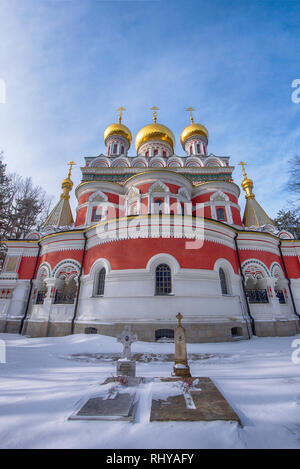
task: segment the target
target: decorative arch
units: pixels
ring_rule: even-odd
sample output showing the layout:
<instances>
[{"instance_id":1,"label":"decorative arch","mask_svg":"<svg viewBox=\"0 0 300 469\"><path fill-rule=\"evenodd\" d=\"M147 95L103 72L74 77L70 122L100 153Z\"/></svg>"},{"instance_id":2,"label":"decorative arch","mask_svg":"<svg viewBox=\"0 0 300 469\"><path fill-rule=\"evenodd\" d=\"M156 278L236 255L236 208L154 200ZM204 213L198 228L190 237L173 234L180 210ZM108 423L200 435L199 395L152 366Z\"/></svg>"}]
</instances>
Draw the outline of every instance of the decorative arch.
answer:
<instances>
[{"instance_id":1,"label":"decorative arch","mask_svg":"<svg viewBox=\"0 0 300 469\"><path fill-rule=\"evenodd\" d=\"M90 270L89 275L90 278L94 278L97 272L99 272L103 267L106 269L106 273L109 274L111 271L111 267L110 263L107 259L103 258L98 258L93 264Z\"/></svg>"},{"instance_id":2,"label":"decorative arch","mask_svg":"<svg viewBox=\"0 0 300 469\"><path fill-rule=\"evenodd\" d=\"M51 267L49 263L45 261L39 267L36 277L36 279L40 280L42 278L48 278L52 276L52 271Z\"/></svg>"},{"instance_id":3,"label":"decorative arch","mask_svg":"<svg viewBox=\"0 0 300 469\"><path fill-rule=\"evenodd\" d=\"M181 270L180 265L176 258L173 256L167 253L159 253L150 258L147 264L146 269L146 270L154 276L156 268L161 264L168 264L171 269L172 275L176 274Z\"/></svg>"},{"instance_id":4,"label":"decorative arch","mask_svg":"<svg viewBox=\"0 0 300 469\"><path fill-rule=\"evenodd\" d=\"M230 200L228 195L227 195L223 192L220 190L218 190L212 194L210 198L210 200L215 202L216 201L228 201Z\"/></svg>"},{"instance_id":5,"label":"decorative arch","mask_svg":"<svg viewBox=\"0 0 300 469\"><path fill-rule=\"evenodd\" d=\"M254 280L259 280L263 278L267 278L270 277L270 273L268 269L265 264L261 261L257 259L253 258L243 262L241 267L244 274L245 278L251 278Z\"/></svg>"},{"instance_id":6,"label":"decorative arch","mask_svg":"<svg viewBox=\"0 0 300 469\"><path fill-rule=\"evenodd\" d=\"M218 158L214 156L209 156L205 161L204 165L205 167L209 166L214 167L223 167L224 165L222 161Z\"/></svg>"},{"instance_id":7,"label":"decorative arch","mask_svg":"<svg viewBox=\"0 0 300 469\"><path fill-rule=\"evenodd\" d=\"M120 156L113 160L111 167L130 167L130 163L128 159L122 156Z\"/></svg>"},{"instance_id":8,"label":"decorative arch","mask_svg":"<svg viewBox=\"0 0 300 469\"><path fill-rule=\"evenodd\" d=\"M273 277L279 279L285 279L285 276L281 267L279 263L277 262L273 262L271 265L270 269L270 273L271 277Z\"/></svg>"},{"instance_id":9,"label":"decorative arch","mask_svg":"<svg viewBox=\"0 0 300 469\"><path fill-rule=\"evenodd\" d=\"M183 163L181 159L181 158L173 156L168 159L168 165L166 166L171 167L183 167Z\"/></svg>"},{"instance_id":10,"label":"decorative arch","mask_svg":"<svg viewBox=\"0 0 300 469\"><path fill-rule=\"evenodd\" d=\"M25 239L30 240L37 240L41 239L41 234L38 232L35 231L33 232L28 233L25 237Z\"/></svg>"},{"instance_id":11,"label":"decorative arch","mask_svg":"<svg viewBox=\"0 0 300 469\"><path fill-rule=\"evenodd\" d=\"M134 158L134 159L131 166L134 167L148 167L148 162L146 158L142 157L136 157L138 158Z\"/></svg>"},{"instance_id":12,"label":"decorative arch","mask_svg":"<svg viewBox=\"0 0 300 469\"><path fill-rule=\"evenodd\" d=\"M89 166L92 167L110 167L111 163L109 158L103 157L99 157L93 160L92 161Z\"/></svg>"},{"instance_id":13,"label":"decorative arch","mask_svg":"<svg viewBox=\"0 0 300 469\"><path fill-rule=\"evenodd\" d=\"M188 200L189 202L191 199L191 197L189 193L186 188L182 187L178 189L178 195L183 198Z\"/></svg>"},{"instance_id":14,"label":"decorative arch","mask_svg":"<svg viewBox=\"0 0 300 469\"><path fill-rule=\"evenodd\" d=\"M202 167L204 166L202 161L198 158L193 156L189 157L188 156L185 160L185 166L188 167Z\"/></svg>"},{"instance_id":15,"label":"decorative arch","mask_svg":"<svg viewBox=\"0 0 300 469\"><path fill-rule=\"evenodd\" d=\"M164 167L166 166L166 162L165 161L162 157L156 156L152 158L151 158L149 163L149 167Z\"/></svg>"},{"instance_id":16,"label":"decorative arch","mask_svg":"<svg viewBox=\"0 0 300 469\"><path fill-rule=\"evenodd\" d=\"M89 202L104 202L108 201L108 197L105 193L100 190L97 191L91 194L91 196L89 198Z\"/></svg>"},{"instance_id":17,"label":"decorative arch","mask_svg":"<svg viewBox=\"0 0 300 469\"><path fill-rule=\"evenodd\" d=\"M64 279L62 280L69 279L79 276L80 271L80 267L81 267L79 262L73 259L66 259L62 261L61 261L57 264L53 270L52 277L59 278Z\"/></svg>"},{"instance_id":18,"label":"decorative arch","mask_svg":"<svg viewBox=\"0 0 300 469\"><path fill-rule=\"evenodd\" d=\"M157 181L151 185L149 189L149 193L157 193L166 192L170 192L170 190L168 186L162 181L159 180Z\"/></svg>"}]
</instances>

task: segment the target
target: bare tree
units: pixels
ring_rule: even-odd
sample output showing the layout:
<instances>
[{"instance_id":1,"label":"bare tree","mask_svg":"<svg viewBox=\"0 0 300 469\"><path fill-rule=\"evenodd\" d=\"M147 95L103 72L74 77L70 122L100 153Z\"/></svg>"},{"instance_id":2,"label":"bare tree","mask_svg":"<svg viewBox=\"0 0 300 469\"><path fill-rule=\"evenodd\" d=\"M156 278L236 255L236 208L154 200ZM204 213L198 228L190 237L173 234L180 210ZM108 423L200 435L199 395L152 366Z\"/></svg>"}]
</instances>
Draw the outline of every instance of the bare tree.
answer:
<instances>
[{"instance_id":1,"label":"bare tree","mask_svg":"<svg viewBox=\"0 0 300 469\"><path fill-rule=\"evenodd\" d=\"M289 170L289 174L288 189L295 194L299 194L300 196L300 157L299 155L295 155L294 157L289 160L288 164ZM297 200L300 201L300 198ZM298 209L299 211L299 206Z\"/></svg>"},{"instance_id":2,"label":"bare tree","mask_svg":"<svg viewBox=\"0 0 300 469\"><path fill-rule=\"evenodd\" d=\"M29 232L38 227L47 216L50 206L51 201L44 190L38 186L34 186L31 178L23 178L15 173L10 176L11 184L11 189L12 199L10 199L10 205L9 209L10 213L8 231L7 235L11 238L19 238Z\"/></svg>"}]
</instances>

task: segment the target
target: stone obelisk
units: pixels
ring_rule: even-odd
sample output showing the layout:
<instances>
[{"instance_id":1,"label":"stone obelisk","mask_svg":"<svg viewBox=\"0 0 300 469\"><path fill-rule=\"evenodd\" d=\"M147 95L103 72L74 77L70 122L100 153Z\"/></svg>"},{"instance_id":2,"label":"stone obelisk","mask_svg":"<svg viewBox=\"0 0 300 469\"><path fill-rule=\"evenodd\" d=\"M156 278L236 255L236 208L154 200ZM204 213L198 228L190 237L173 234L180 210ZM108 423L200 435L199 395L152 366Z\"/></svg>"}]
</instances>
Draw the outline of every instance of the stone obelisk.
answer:
<instances>
[{"instance_id":1,"label":"stone obelisk","mask_svg":"<svg viewBox=\"0 0 300 469\"><path fill-rule=\"evenodd\" d=\"M186 339L186 335L185 330L181 323L183 316L179 312L176 317L178 321L178 326L175 328L174 335L175 351L173 375L183 377L191 377L190 371L187 359Z\"/></svg>"}]
</instances>

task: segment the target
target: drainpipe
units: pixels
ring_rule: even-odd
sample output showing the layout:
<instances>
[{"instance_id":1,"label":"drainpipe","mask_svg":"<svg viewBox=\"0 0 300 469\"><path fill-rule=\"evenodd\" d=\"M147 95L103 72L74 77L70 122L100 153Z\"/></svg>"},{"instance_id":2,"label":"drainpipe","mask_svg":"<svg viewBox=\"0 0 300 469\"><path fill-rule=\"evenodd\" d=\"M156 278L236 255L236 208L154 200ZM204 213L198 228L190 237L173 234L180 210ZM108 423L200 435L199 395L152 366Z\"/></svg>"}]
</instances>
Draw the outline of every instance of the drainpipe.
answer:
<instances>
[{"instance_id":1,"label":"drainpipe","mask_svg":"<svg viewBox=\"0 0 300 469\"><path fill-rule=\"evenodd\" d=\"M30 280L30 288L26 306L24 315L22 319L21 320L19 331L19 334L22 334L24 323L28 315L29 306L32 292L33 283L34 277L35 279L37 267L40 255L41 247L40 241L38 241L38 247L39 247L36 259L34 270L32 277Z\"/></svg>"},{"instance_id":2,"label":"drainpipe","mask_svg":"<svg viewBox=\"0 0 300 469\"><path fill-rule=\"evenodd\" d=\"M283 265L286 278L288 281L288 286L292 302L294 313L300 320L300 316L297 312L291 287L291 281L288 275L287 271L286 266L281 248L282 242L280 238L279 243L279 245L278 246L281 258L282 263Z\"/></svg>"},{"instance_id":3,"label":"drainpipe","mask_svg":"<svg viewBox=\"0 0 300 469\"><path fill-rule=\"evenodd\" d=\"M79 276L78 279L78 286L76 298L75 303L74 312L71 325L71 334L74 334L75 318L76 320L78 306L79 296L80 294L81 280L85 255L86 249L87 239L86 232L83 232L84 238L84 245L83 249L82 258Z\"/></svg>"},{"instance_id":4,"label":"drainpipe","mask_svg":"<svg viewBox=\"0 0 300 469\"><path fill-rule=\"evenodd\" d=\"M242 279L242 286L246 303L247 311L248 315L250 319L251 327L253 335L256 335L255 324L255 322L250 310L249 304L245 289L245 280L243 272L241 266L241 264L237 240L238 233L236 233L234 239L236 250L238 260L239 268Z\"/></svg>"}]
</instances>

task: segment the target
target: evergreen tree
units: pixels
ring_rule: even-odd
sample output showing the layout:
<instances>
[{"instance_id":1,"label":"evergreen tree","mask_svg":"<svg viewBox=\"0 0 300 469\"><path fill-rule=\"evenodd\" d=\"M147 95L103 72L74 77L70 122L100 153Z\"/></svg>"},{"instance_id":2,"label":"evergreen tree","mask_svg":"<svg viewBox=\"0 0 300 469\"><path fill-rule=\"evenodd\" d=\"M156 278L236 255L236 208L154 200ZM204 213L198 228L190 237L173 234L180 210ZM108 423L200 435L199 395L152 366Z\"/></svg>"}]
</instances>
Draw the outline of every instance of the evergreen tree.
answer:
<instances>
[{"instance_id":1,"label":"evergreen tree","mask_svg":"<svg viewBox=\"0 0 300 469\"><path fill-rule=\"evenodd\" d=\"M300 210L300 157L299 155L295 155L292 159L290 159L288 163L289 167L289 173L290 175L288 183L288 189L295 194L299 195L299 197L297 201L299 205L297 206L296 210L299 214Z\"/></svg>"},{"instance_id":2,"label":"evergreen tree","mask_svg":"<svg viewBox=\"0 0 300 469\"><path fill-rule=\"evenodd\" d=\"M298 213L297 209L293 209L286 211L282 209L278 212L277 216L274 220L275 223L279 230L286 230L292 233L295 237L295 238L299 238L300 234L300 217Z\"/></svg>"},{"instance_id":3,"label":"evergreen tree","mask_svg":"<svg viewBox=\"0 0 300 469\"><path fill-rule=\"evenodd\" d=\"M6 173L6 166L3 162L3 153L1 150L0 155L0 267L1 267L5 256L6 248L4 242L7 235L7 231L9 224L9 208L12 196L10 189L10 179Z\"/></svg>"}]
</instances>

